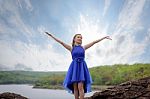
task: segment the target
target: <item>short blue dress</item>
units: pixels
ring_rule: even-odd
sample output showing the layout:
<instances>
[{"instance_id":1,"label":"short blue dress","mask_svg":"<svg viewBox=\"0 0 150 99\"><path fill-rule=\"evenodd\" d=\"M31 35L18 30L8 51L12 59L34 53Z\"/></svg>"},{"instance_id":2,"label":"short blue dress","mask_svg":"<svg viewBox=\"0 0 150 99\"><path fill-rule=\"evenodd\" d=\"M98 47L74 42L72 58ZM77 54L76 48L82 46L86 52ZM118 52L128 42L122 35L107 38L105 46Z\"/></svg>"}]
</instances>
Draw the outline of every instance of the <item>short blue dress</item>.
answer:
<instances>
[{"instance_id":1,"label":"short blue dress","mask_svg":"<svg viewBox=\"0 0 150 99\"><path fill-rule=\"evenodd\" d=\"M84 59L85 55L85 51L83 47L81 45L77 45L76 47L76 44L73 48L71 53L72 57L72 61L69 68L64 81L63 84L64 88L67 90L68 90L69 93L74 93L73 83L77 82L75 83L83 82L84 84L84 93L92 92L91 91L91 86L92 80L91 76L87 67L87 65Z\"/></svg>"}]
</instances>

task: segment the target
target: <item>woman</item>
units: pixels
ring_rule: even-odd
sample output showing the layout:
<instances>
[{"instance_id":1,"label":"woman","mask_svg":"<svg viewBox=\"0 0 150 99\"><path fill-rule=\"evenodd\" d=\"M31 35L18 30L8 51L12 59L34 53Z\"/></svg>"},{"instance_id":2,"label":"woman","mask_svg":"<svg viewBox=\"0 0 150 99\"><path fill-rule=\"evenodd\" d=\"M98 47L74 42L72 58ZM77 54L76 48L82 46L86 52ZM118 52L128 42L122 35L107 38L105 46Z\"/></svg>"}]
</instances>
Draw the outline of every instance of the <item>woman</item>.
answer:
<instances>
[{"instance_id":1,"label":"woman","mask_svg":"<svg viewBox=\"0 0 150 99\"><path fill-rule=\"evenodd\" d=\"M69 68L64 81L63 85L68 91L69 92L74 94L75 98L75 99L79 99L80 96L80 99L84 99L84 93L92 92L91 91L91 87L92 79L90 75L89 71L87 67L87 65L84 59L85 55L85 50L89 48L95 44L105 39L113 40L108 36L104 37L100 39L94 41L86 45L82 46L82 36L81 34L77 34L73 37L72 46L69 45L63 42L52 35L50 33L46 32L44 32L48 35L63 46L71 52L72 57L72 61Z\"/></svg>"}]
</instances>

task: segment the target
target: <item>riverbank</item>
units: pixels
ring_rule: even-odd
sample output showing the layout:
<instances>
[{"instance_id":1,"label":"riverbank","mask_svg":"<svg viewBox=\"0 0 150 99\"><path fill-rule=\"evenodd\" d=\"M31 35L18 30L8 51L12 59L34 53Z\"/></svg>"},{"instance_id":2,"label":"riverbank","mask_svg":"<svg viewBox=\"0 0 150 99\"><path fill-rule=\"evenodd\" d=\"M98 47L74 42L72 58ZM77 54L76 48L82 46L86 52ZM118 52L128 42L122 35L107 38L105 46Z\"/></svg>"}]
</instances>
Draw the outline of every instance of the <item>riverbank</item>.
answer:
<instances>
[{"instance_id":1,"label":"riverbank","mask_svg":"<svg viewBox=\"0 0 150 99\"><path fill-rule=\"evenodd\" d=\"M61 85L50 85L48 86L33 86L33 88L47 89L54 89L55 90L59 89L60 90L64 90L64 87ZM102 91L108 88L112 87L114 86L101 85L92 85L91 88L92 86L92 91Z\"/></svg>"},{"instance_id":2,"label":"riverbank","mask_svg":"<svg viewBox=\"0 0 150 99\"><path fill-rule=\"evenodd\" d=\"M60 89L55 90L51 89L47 89L33 88L33 86L25 84L26 85L20 84L22 85L18 84L12 84L6 85L6 84L4 85L0 85L0 94L8 92L11 93L19 94L20 95L26 97L30 99L73 99L74 97L73 95L68 93L67 91L63 90L58 90ZM92 92L88 95L86 95L87 97L93 95L94 92ZM5 98L3 99L7 99L9 98ZM10 98L8 99L12 99L14 98ZM1 97L0 99L2 99ZM16 99L18 99L17 97Z\"/></svg>"}]
</instances>

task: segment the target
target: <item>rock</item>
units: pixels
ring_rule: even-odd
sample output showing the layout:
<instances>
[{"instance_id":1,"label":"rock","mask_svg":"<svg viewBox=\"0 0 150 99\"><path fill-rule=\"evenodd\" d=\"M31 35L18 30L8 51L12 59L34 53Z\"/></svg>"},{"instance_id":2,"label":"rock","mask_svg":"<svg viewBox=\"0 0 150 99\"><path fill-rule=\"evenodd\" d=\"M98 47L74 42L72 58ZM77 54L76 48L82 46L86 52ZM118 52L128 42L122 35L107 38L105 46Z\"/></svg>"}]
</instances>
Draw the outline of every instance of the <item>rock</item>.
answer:
<instances>
[{"instance_id":1,"label":"rock","mask_svg":"<svg viewBox=\"0 0 150 99\"><path fill-rule=\"evenodd\" d=\"M6 93L1 93L0 95L0 99L29 99L25 97L15 93L5 92Z\"/></svg>"},{"instance_id":2,"label":"rock","mask_svg":"<svg viewBox=\"0 0 150 99\"><path fill-rule=\"evenodd\" d=\"M147 78L143 78L138 80L128 81L119 85L109 88L108 88L105 90L101 92L97 92L92 95L94 96L84 98L87 99L150 99L150 77L145 77Z\"/></svg>"}]
</instances>

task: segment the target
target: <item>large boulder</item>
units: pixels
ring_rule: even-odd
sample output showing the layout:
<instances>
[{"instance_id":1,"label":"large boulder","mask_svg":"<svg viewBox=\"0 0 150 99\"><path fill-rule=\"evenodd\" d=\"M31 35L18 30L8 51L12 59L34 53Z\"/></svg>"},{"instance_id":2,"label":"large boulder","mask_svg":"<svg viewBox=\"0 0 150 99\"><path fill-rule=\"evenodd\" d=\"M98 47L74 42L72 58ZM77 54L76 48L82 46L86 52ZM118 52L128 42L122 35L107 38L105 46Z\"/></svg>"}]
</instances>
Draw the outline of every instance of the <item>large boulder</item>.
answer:
<instances>
[{"instance_id":1,"label":"large boulder","mask_svg":"<svg viewBox=\"0 0 150 99\"><path fill-rule=\"evenodd\" d=\"M109 88L108 88L105 90L101 92L97 92L92 95L94 96L84 98L87 99L150 99L150 77L145 77L147 78L143 78L138 80L128 81L119 85Z\"/></svg>"},{"instance_id":2,"label":"large boulder","mask_svg":"<svg viewBox=\"0 0 150 99\"><path fill-rule=\"evenodd\" d=\"M1 93L0 95L0 99L29 99L25 97L15 93L5 92L6 93Z\"/></svg>"}]
</instances>

